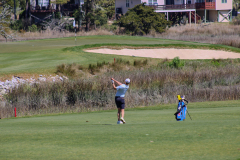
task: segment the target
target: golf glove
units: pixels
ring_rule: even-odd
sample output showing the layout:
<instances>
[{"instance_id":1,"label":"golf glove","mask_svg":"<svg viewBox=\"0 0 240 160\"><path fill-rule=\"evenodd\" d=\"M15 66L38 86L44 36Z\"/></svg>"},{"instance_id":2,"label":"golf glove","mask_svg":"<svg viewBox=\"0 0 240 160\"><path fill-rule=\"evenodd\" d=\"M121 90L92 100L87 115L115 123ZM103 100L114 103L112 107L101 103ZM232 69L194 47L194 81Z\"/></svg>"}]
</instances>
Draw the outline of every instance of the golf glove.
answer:
<instances>
[{"instance_id":1,"label":"golf glove","mask_svg":"<svg viewBox=\"0 0 240 160\"><path fill-rule=\"evenodd\" d=\"M111 79L113 85L114 82L113 79L112 81Z\"/></svg>"}]
</instances>

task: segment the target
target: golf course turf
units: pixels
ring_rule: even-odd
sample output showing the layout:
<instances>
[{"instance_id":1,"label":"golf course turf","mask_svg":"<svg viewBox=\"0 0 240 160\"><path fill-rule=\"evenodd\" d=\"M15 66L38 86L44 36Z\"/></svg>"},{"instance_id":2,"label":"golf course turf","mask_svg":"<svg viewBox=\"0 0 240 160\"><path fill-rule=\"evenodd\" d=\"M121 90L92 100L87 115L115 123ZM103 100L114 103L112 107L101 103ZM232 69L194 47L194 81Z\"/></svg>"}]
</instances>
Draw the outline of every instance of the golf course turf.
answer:
<instances>
[{"instance_id":1,"label":"golf course turf","mask_svg":"<svg viewBox=\"0 0 240 160\"><path fill-rule=\"evenodd\" d=\"M1 146L0 151L0 159L167 159L182 159L223 160L230 159L237 160L240 156L240 121L239 116L240 114L239 101L225 101L223 102L212 102L190 103L188 106L188 110L193 120L187 116L186 120L182 122L177 122L173 115L176 110L176 105L160 105L156 106L131 109L126 110L126 114L125 119L128 124L117 125L116 114L116 110L89 113L75 114L68 114L48 116L37 116L29 118L13 118L0 120L0 142Z\"/></svg>"},{"instance_id":2,"label":"golf course turf","mask_svg":"<svg viewBox=\"0 0 240 160\"><path fill-rule=\"evenodd\" d=\"M37 115L30 117L21 117L0 119L0 160L55 159L95 159L108 160L106 159L143 160L151 159L162 160L240 160L240 101L197 102L193 103L189 99L188 111L192 119L191 121L188 114L186 120L182 122L177 122L174 116L177 104L168 104L153 106L126 109L125 116L126 124L117 125L117 111L113 110L83 113ZM104 61L108 62L119 57L123 59L132 61L140 57L108 55L84 52L83 49L89 48L100 47L104 45L110 46L129 46L137 47L141 46L152 47L177 47L198 48L219 49L232 51L240 53L240 49L227 46L181 41L142 37L124 36L82 36L84 37L77 37L76 45L73 37L57 39L51 39L6 43L0 43L0 78L10 74L53 74L56 70L56 66L64 63L69 64L76 63L85 66L91 63L93 64Z\"/></svg>"},{"instance_id":3,"label":"golf course turf","mask_svg":"<svg viewBox=\"0 0 240 160\"><path fill-rule=\"evenodd\" d=\"M56 70L56 66L64 63L66 64L70 64L74 63L86 66L91 63L93 64L104 61L108 62L112 62L114 58L120 58L128 60L133 61L133 59L138 59L138 57L125 56L109 55L100 54L92 53L90 54L81 50L84 49L106 45L110 47L113 46L129 46L138 47L142 46L149 47L183 47L190 48L219 49L232 51L240 53L240 49L232 47L221 45L217 45L184 41L170 40L155 38L142 37L124 36L83 36L81 37L77 37L77 41L75 45L75 37L53 39L35 40L18 42L4 43L0 43L0 62L0 77L11 74L27 73L32 74L53 74Z\"/></svg>"}]
</instances>

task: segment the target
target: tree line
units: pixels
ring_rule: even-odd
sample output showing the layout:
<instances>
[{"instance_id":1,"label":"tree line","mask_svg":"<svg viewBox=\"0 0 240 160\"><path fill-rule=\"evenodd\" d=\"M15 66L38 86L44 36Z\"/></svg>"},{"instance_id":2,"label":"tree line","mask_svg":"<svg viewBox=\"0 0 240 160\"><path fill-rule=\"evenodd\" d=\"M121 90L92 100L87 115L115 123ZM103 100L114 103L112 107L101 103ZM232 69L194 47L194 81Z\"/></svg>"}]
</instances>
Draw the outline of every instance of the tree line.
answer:
<instances>
[{"instance_id":1,"label":"tree line","mask_svg":"<svg viewBox=\"0 0 240 160\"><path fill-rule=\"evenodd\" d=\"M170 27L173 23L171 21L167 21L164 14L154 12L154 9L148 6L144 3L138 5L128 10L128 12L117 20L115 18L115 0L85 0L83 5L77 9L75 9L73 15L78 25L82 27L86 31L93 30L102 27L109 29L110 28L107 24L108 20L114 20L114 23L112 25L114 29L121 27L122 33L132 35L143 35L148 34L152 31L159 33L164 32L166 28ZM60 31L65 30L74 31L73 26L71 21L67 21L62 18L61 8L56 12L53 18L43 22L39 24L34 24L27 18L28 14L27 12L30 5L30 0L0 0L0 15L1 13L0 22L0 33L3 37L7 38L12 37L8 34L9 29L21 31L31 31L33 32L39 30L51 29ZM55 3L59 7L67 3L75 4L74 0L58 0L49 3ZM233 6L237 11L240 6L240 0L233 0ZM16 13L19 15L19 20L10 20L10 17Z\"/></svg>"}]
</instances>

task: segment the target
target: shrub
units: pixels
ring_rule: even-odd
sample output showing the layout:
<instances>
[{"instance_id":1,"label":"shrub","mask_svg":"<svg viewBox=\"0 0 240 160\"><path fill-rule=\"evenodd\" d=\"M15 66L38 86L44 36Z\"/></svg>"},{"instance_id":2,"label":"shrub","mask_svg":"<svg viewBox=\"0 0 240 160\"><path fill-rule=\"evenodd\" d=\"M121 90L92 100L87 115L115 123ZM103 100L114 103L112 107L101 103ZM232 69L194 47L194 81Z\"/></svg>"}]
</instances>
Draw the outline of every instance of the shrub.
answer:
<instances>
[{"instance_id":1,"label":"shrub","mask_svg":"<svg viewBox=\"0 0 240 160\"><path fill-rule=\"evenodd\" d=\"M107 17L106 12L105 10L101 8L97 8L95 11L95 17L94 18L96 26L101 26L105 24L107 24L107 19L108 21Z\"/></svg>"},{"instance_id":2,"label":"shrub","mask_svg":"<svg viewBox=\"0 0 240 160\"><path fill-rule=\"evenodd\" d=\"M19 31L24 28L24 26L22 20L15 20L17 21L12 21L10 25L10 28L14 30L18 30Z\"/></svg>"},{"instance_id":3,"label":"shrub","mask_svg":"<svg viewBox=\"0 0 240 160\"><path fill-rule=\"evenodd\" d=\"M57 19L61 19L61 13L60 12L56 12L55 15L56 20Z\"/></svg>"},{"instance_id":4,"label":"shrub","mask_svg":"<svg viewBox=\"0 0 240 160\"><path fill-rule=\"evenodd\" d=\"M116 63L121 64L125 64L130 65L130 62L121 58L117 58L115 62Z\"/></svg>"},{"instance_id":5,"label":"shrub","mask_svg":"<svg viewBox=\"0 0 240 160\"><path fill-rule=\"evenodd\" d=\"M59 83L57 83L53 84L53 85L49 87L49 98L51 99L52 103L52 105L56 106L60 105L63 101L62 98L64 95L64 88L62 87L61 86Z\"/></svg>"},{"instance_id":6,"label":"shrub","mask_svg":"<svg viewBox=\"0 0 240 160\"><path fill-rule=\"evenodd\" d=\"M222 60L219 59L213 59L211 60L211 64L212 64L217 67L220 65L220 61Z\"/></svg>"},{"instance_id":7,"label":"shrub","mask_svg":"<svg viewBox=\"0 0 240 160\"><path fill-rule=\"evenodd\" d=\"M112 24L111 26L110 24L110 29L111 31L115 31L117 29L117 25Z\"/></svg>"},{"instance_id":8,"label":"shrub","mask_svg":"<svg viewBox=\"0 0 240 160\"><path fill-rule=\"evenodd\" d=\"M114 24L109 25L107 24L103 24L105 25L101 26L101 29L104 29L110 31L116 31L118 26Z\"/></svg>"},{"instance_id":9,"label":"shrub","mask_svg":"<svg viewBox=\"0 0 240 160\"><path fill-rule=\"evenodd\" d=\"M77 100L76 94L75 93L75 89L74 88L70 88L67 92L67 98L66 96L67 100L66 101L68 105L70 105L74 106Z\"/></svg>"},{"instance_id":10,"label":"shrub","mask_svg":"<svg viewBox=\"0 0 240 160\"><path fill-rule=\"evenodd\" d=\"M232 24L236 25L240 25L240 14L232 20Z\"/></svg>"},{"instance_id":11,"label":"shrub","mask_svg":"<svg viewBox=\"0 0 240 160\"><path fill-rule=\"evenodd\" d=\"M33 24L34 25L29 26L29 31L32 32L36 32L38 30L37 25Z\"/></svg>"},{"instance_id":12,"label":"shrub","mask_svg":"<svg viewBox=\"0 0 240 160\"><path fill-rule=\"evenodd\" d=\"M76 72L74 68L73 69L73 64L69 64L67 65L63 64L58 66L57 65L57 69L56 73L61 73L67 76L68 76L72 77L76 75Z\"/></svg>"},{"instance_id":13,"label":"shrub","mask_svg":"<svg viewBox=\"0 0 240 160\"><path fill-rule=\"evenodd\" d=\"M99 67L98 69L97 65L91 64L90 63L88 69L90 73L94 75L95 73L95 72L99 71Z\"/></svg>"},{"instance_id":14,"label":"shrub","mask_svg":"<svg viewBox=\"0 0 240 160\"><path fill-rule=\"evenodd\" d=\"M148 61L147 59L143 60L134 60L134 61L133 65L136 66L143 66L147 65Z\"/></svg>"},{"instance_id":15,"label":"shrub","mask_svg":"<svg viewBox=\"0 0 240 160\"><path fill-rule=\"evenodd\" d=\"M175 57L170 63L169 61L169 67L178 69L184 66L185 65L184 62L179 59L179 57Z\"/></svg>"},{"instance_id":16,"label":"shrub","mask_svg":"<svg viewBox=\"0 0 240 160\"><path fill-rule=\"evenodd\" d=\"M102 68L103 66L107 64L104 60L101 64L101 62L97 62L97 66L98 68Z\"/></svg>"},{"instance_id":17,"label":"shrub","mask_svg":"<svg viewBox=\"0 0 240 160\"><path fill-rule=\"evenodd\" d=\"M65 29L69 31L74 31L74 28L72 24L66 24Z\"/></svg>"},{"instance_id":18,"label":"shrub","mask_svg":"<svg viewBox=\"0 0 240 160\"><path fill-rule=\"evenodd\" d=\"M29 29L27 28L31 25L31 21L28 19L22 19L18 20L15 20L11 22L10 27L11 29L21 31L21 30L25 30L25 31Z\"/></svg>"},{"instance_id":19,"label":"shrub","mask_svg":"<svg viewBox=\"0 0 240 160\"><path fill-rule=\"evenodd\" d=\"M84 67L81 65L79 65L78 68L79 70L83 70Z\"/></svg>"},{"instance_id":20,"label":"shrub","mask_svg":"<svg viewBox=\"0 0 240 160\"><path fill-rule=\"evenodd\" d=\"M57 66L57 71L55 72L60 73L64 73L65 69L65 64L60 64L62 65Z\"/></svg>"}]
</instances>

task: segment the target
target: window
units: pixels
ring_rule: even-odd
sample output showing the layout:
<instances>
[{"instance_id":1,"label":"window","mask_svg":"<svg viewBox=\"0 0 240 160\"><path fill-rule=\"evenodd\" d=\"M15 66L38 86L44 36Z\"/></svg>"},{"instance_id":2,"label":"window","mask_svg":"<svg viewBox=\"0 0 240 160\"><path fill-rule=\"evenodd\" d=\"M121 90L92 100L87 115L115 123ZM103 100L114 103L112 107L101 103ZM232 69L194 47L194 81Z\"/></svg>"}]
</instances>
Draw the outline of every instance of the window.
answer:
<instances>
[{"instance_id":1,"label":"window","mask_svg":"<svg viewBox=\"0 0 240 160\"><path fill-rule=\"evenodd\" d=\"M80 5L83 5L84 4L84 0L80 0Z\"/></svg>"},{"instance_id":2,"label":"window","mask_svg":"<svg viewBox=\"0 0 240 160\"><path fill-rule=\"evenodd\" d=\"M222 0L222 3L227 3L227 0Z\"/></svg>"},{"instance_id":3,"label":"window","mask_svg":"<svg viewBox=\"0 0 240 160\"><path fill-rule=\"evenodd\" d=\"M157 0L148 0L148 5L158 5Z\"/></svg>"},{"instance_id":4,"label":"window","mask_svg":"<svg viewBox=\"0 0 240 160\"><path fill-rule=\"evenodd\" d=\"M129 7L129 0L126 0L126 7Z\"/></svg>"}]
</instances>

